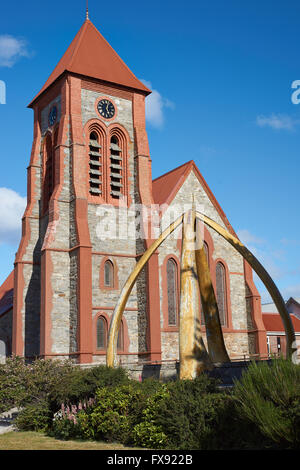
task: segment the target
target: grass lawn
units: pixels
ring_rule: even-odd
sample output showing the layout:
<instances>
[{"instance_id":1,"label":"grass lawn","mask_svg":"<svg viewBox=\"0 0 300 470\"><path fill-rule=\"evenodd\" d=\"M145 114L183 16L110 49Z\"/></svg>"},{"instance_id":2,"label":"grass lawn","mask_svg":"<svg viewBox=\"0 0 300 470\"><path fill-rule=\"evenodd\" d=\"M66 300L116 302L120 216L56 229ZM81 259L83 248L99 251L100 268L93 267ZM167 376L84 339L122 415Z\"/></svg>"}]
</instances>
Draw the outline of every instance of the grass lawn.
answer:
<instances>
[{"instance_id":1,"label":"grass lawn","mask_svg":"<svg viewBox=\"0 0 300 470\"><path fill-rule=\"evenodd\" d=\"M134 448L125 447L121 444L115 443L95 442L89 441L62 441L49 437L42 433L34 432L10 432L0 435L0 450L133 450Z\"/></svg>"}]
</instances>

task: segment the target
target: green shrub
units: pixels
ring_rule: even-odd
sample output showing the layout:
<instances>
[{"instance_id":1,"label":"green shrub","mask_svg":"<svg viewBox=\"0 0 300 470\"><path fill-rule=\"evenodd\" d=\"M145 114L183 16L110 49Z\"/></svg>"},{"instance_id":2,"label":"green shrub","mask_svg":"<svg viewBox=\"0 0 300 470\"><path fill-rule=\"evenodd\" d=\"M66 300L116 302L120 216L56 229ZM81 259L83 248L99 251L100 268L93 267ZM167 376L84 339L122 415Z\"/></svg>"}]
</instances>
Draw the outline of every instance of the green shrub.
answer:
<instances>
[{"instance_id":1,"label":"green shrub","mask_svg":"<svg viewBox=\"0 0 300 470\"><path fill-rule=\"evenodd\" d=\"M52 414L48 403L46 399L41 401L29 404L23 409L19 413L14 423L19 431L34 431L47 430L51 422L52 418Z\"/></svg>"},{"instance_id":2,"label":"green shrub","mask_svg":"<svg viewBox=\"0 0 300 470\"><path fill-rule=\"evenodd\" d=\"M132 444L146 448L154 448L195 449L210 448L216 440L215 433L215 428L223 418L224 413L228 419L227 409L232 400L228 395L219 392L216 386L218 382L204 375L193 381L179 381L163 384L156 380L147 380L141 383L132 381L127 384L114 387L103 387L97 390L95 405L79 412L74 415L70 412L68 421L64 415L55 419L52 428L55 437L76 436L81 438L121 442L125 444Z\"/></svg>"},{"instance_id":3,"label":"green shrub","mask_svg":"<svg viewBox=\"0 0 300 470\"><path fill-rule=\"evenodd\" d=\"M51 437L55 437L56 439L65 440L76 439L80 439L81 437L80 429L78 427L75 423L67 418L63 418L63 419L56 420L52 427L48 430L47 434Z\"/></svg>"},{"instance_id":4,"label":"green shrub","mask_svg":"<svg viewBox=\"0 0 300 470\"><path fill-rule=\"evenodd\" d=\"M86 438L91 439L111 441L118 441L124 443L130 442L130 435L132 427L136 424L136 420L140 418L143 406L146 399L142 392L142 388L137 384L132 384L100 388L96 393L96 405L89 411L85 413L85 420L82 413L80 423L83 429L83 433Z\"/></svg>"},{"instance_id":5,"label":"green shrub","mask_svg":"<svg viewBox=\"0 0 300 470\"><path fill-rule=\"evenodd\" d=\"M112 369L105 366L99 366L87 369L82 369L73 365L70 361L48 360L38 359L27 365L22 357L7 358L6 364L0 365L0 412L7 411L13 407L22 408L22 412L20 413L16 422L19 429L30 430L45 429L46 423L51 424L49 417L58 411L62 403L75 403L94 396L97 388L125 383L129 383L127 372L123 369Z\"/></svg>"},{"instance_id":6,"label":"green shrub","mask_svg":"<svg viewBox=\"0 0 300 470\"><path fill-rule=\"evenodd\" d=\"M270 365L267 363L252 363L242 377L240 381L235 381L235 395L240 413L254 425L258 428L262 435L269 441L269 445L276 448L300 448L300 366L294 364L289 360L285 360L281 358L272 361Z\"/></svg>"},{"instance_id":7,"label":"green shrub","mask_svg":"<svg viewBox=\"0 0 300 470\"><path fill-rule=\"evenodd\" d=\"M38 402L49 397L52 391L56 389L65 378L67 382L72 371L73 367L70 362L66 362L47 360L37 360L30 364L26 364L23 358L16 357L6 359L6 363L0 366L0 411L6 411L13 407L24 407L31 403Z\"/></svg>"},{"instance_id":8,"label":"green shrub","mask_svg":"<svg viewBox=\"0 0 300 470\"><path fill-rule=\"evenodd\" d=\"M52 391L51 398L53 402L53 407L59 407L61 403L74 403L94 397L97 389L103 387L109 387L123 384L127 384L130 382L127 371L122 368L113 369L106 366L99 366L85 369L81 369L78 367L73 367L72 374L68 376Z\"/></svg>"},{"instance_id":9,"label":"green shrub","mask_svg":"<svg viewBox=\"0 0 300 470\"><path fill-rule=\"evenodd\" d=\"M210 447L209 443L217 425L220 414L224 412L230 400L229 396L216 390L216 385L214 381L210 380L204 375L204 376L193 381L178 381L168 384L168 396L161 400L157 405L155 415L152 420L162 431L166 436L165 447L175 449L205 449Z\"/></svg>"}]
</instances>

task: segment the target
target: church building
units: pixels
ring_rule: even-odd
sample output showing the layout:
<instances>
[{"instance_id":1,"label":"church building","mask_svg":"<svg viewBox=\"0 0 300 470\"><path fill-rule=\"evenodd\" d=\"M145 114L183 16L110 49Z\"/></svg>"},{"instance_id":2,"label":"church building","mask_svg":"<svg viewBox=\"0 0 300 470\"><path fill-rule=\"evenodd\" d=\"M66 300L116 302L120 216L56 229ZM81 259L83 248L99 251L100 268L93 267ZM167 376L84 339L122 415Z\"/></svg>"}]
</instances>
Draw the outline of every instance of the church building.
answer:
<instances>
[{"instance_id":1,"label":"church building","mask_svg":"<svg viewBox=\"0 0 300 470\"><path fill-rule=\"evenodd\" d=\"M135 221L134 207L156 208L156 228L163 228L173 221L178 208L188 206L194 200L203 213L234 235L234 231L195 163L190 161L152 181L151 162L145 122L145 99L151 92L130 70L90 21L86 20L73 41L42 88L29 105L34 110L34 137L28 171L27 205L22 221L22 238L15 258L14 269L0 289L0 341L5 345L6 355L65 359L69 358L80 364L105 363L109 325L122 288L141 256L153 241L154 235L144 236ZM174 236L165 240L142 271L126 305L118 338L118 356L120 364L144 363L151 364L179 360L179 307L181 240L179 228ZM267 354L266 331L262 317L260 296L254 284L251 268L238 252L210 227L204 227L205 249L218 304L226 348L231 359ZM199 322L205 342L205 326L201 315ZM107 219L111 236L103 236ZM132 237L132 226L137 232Z\"/></svg>"}]
</instances>

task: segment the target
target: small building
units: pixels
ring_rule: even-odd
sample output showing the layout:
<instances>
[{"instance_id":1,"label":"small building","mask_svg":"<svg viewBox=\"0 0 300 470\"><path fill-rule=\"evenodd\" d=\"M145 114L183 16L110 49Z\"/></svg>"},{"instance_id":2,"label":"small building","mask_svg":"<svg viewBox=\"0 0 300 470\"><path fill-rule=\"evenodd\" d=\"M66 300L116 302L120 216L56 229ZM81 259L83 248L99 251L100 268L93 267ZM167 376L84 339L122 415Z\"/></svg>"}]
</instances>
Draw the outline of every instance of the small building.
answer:
<instances>
[{"instance_id":1,"label":"small building","mask_svg":"<svg viewBox=\"0 0 300 470\"><path fill-rule=\"evenodd\" d=\"M266 304L262 304L262 313L264 325L266 329L267 335L267 341L268 353L271 354L280 355L281 353L285 354L286 346L286 337L283 322L274 303L270 303ZM292 310L290 309L298 306L293 303L296 302L300 308L299 303L292 298L290 298L286 303L287 309L289 313L294 327L296 339L298 356L300 360L300 313L298 317L296 314L296 309Z\"/></svg>"}]
</instances>

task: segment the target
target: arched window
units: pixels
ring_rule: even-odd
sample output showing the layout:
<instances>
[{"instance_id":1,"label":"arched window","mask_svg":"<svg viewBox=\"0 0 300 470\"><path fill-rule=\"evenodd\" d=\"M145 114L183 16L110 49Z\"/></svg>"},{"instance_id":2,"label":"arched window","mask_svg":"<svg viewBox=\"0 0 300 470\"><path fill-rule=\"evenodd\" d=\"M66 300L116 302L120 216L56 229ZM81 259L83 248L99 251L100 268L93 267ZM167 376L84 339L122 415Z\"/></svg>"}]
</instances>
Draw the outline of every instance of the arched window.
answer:
<instances>
[{"instance_id":1,"label":"arched window","mask_svg":"<svg viewBox=\"0 0 300 470\"><path fill-rule=\"evenodd\" d=\"M104 265L104 286L107 287L114 287L114 268L113 263L109 260L107 260Z\"/></svg>"},{"instance_id":2,"label":"arched window","mask_svg":"<svg viewBox=\"0 0 300 470\"><path fill-rule=\"evenodd\" d=\"M114 199L118 199L122 196L123 190L123 160L122 149L120 146L119 139L115 136L111 136L110 147L110 194Z\"/></svg>"},{"instance_id":3,"label":"arched window","mask_svg":"<svg viewBox=\"0 0 300 470\"><path fill-rule=\"evenodd\" d=\"M97 320L97 349L101 350L105 350L107 346L107 323L106 319L102 316L98 316L100 317Z\"/></svg>"},{"instance_id":4,"label":"arched window","mask_svg":"<svg viewBox=\"0 0 300 470\"><path fill-rule=\"evenodd\" d=\"M167 262L167 283L168 305L168 326L176 326L178 323L178 297L177 268L177 264L174 259L170 258Z\"/></svg>"},{"instance_id":5,"label":"arched window","mask_svg":"<svg viewBox=\"0 0 300 470\"><path fill-rule=\"evenodd\" d=\"M117 344L117 350L119 351L123 351L124 349L124 330L123 321L121 321L121 323L118 335Z\"/></svg>"},{"instance_id":6,"label":"arched window","mask_svg":"<svg viewBox=\"0 0 300 470\"><path fill-rule=\"evenodd\" d=\"M102 177L102 161L100 140L97 132L94 131L90 133L89 144L89 190L90 194L97 197L101 196L103 192Z\"/></svg>"},{"instance_id":7,"label":"arched window","mask_svg":"<svg viewBox=\"0 0 300 470\"><path fill-rule=\"evenodd\" d=\"M54 187L54 153L52 143L52 139L50 134L48 134L45 140L44 147L44 176L43 199L43 208L45 213L48 209L49 205L49 201L51 197Z\"/></svg>"},{"instance_id":8,"label":"arched window","mask_svg":"<svg viewBox=\"0 0 300 470\"><path fill-rule=\"evenodd\" d=\"M219 313L221 325L224 326L226 325L227 317L227 294L226 277L226 273L224 265L219 261L216 266L216 294Z\"/></svg>"},{"instance_id":9,"label":"arched window","mask_svg":"<svg viewBox=\"0 0 300 470\"><path fill-rule=\"evenodd\" d=\"M205 240L203 244L206 256L206 258L208 266L209 266L209 249L207 243L206 244Z\"/></svg>"}]
</instances>

